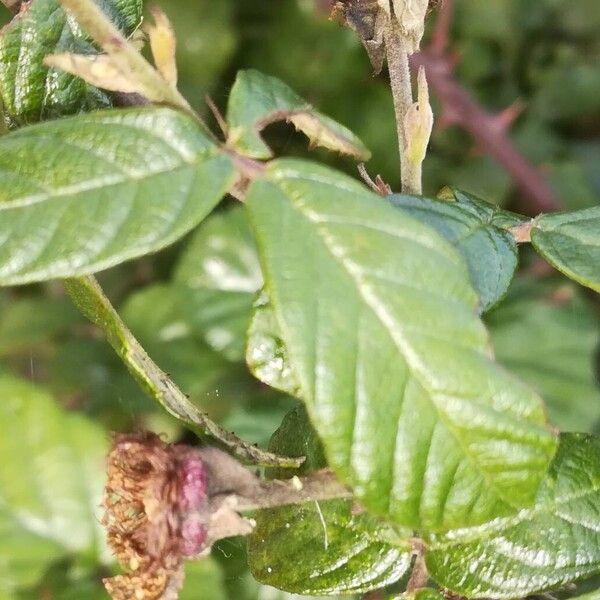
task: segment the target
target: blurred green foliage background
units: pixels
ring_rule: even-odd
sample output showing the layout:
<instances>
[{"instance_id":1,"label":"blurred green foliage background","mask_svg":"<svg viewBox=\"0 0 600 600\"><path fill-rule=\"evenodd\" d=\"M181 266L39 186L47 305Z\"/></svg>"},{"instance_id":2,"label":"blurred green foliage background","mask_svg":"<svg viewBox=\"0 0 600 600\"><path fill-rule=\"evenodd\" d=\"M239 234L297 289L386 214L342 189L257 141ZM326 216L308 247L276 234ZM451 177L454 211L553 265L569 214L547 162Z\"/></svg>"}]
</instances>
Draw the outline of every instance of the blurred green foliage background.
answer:
<instances>
[{"instance_id":1,"label":"blurred green foliage background","mask_svg":"<svg viewBox=\"0 0 600 600\"><path fill-rule=\"evenodd\" d=\"M457 0L451 39L458 81L488 110L499 112L518 100L524 109L511 127L511 135L526 158L543 170L565 209L576 209L600 203L600 7L597 0ZM100 280L125 319L152 356L205 411L241 436L265 445L294 400L266 389L249 375L240 350L246 322L238 306L251 303L253 287L260 287L260 274L230 201L192 236L159 255L132 262L102 274ZM281 78L321 110L357 132L374 154L368 170L398 188L397 153L391 100L385 76L373 77L369 61L353 33L328 19L323 2L315 0L163 0L159 3L172 20L179 40L178 55L181 92L210 120L204 98L208 93L223 112L237 69L251 67ZM0 291L0 374L23 377L51 393L63 410L83 412L104 430L124 431L142 427L165 432L173 439L194 439L143 395L105 341L73 310L59 282ZM550 418L559 428L590 430L600 417L597 350L599 338L597 297L564 279L524 252L520 276L505 301L487 317L498 359L540 391L548 401ZM511 177L460 128L437 126L425 167L425 189L431 195L450 184L507 207L528 206L515 190ZM104 597L98 577L112 568L86 556L68 551L50 561L42 577L3 585L0 566L0 598L60 600ZM185 599L242 599L273 600L291 597L253 583L245 567L243 541L228 540L215 550L213 560L191 567ZM266 134L278 154L309 156L306 140L286 126L275 125ZM356 174L353 162L314 151L310 156ZM0 528L0 560L11 549ZM0 498L7 483L0 465ZM209 282L217 269L220 285ZM18 451L0 443L0 452ZM235 288L241 277L247 284L244 289Z\"/></svg>"}]
</instances>

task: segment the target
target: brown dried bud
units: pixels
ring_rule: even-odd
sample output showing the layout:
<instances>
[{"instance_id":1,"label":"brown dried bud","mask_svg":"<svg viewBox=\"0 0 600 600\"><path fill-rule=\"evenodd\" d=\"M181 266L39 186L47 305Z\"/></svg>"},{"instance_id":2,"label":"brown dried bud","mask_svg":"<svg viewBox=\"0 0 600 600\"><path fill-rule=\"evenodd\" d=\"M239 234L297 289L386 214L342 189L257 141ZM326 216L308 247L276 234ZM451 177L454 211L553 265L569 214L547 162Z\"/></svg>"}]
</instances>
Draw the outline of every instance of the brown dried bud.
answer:
<instances>
[{"instance_id":1,"label":"brown dried bud","mask_svg":"<svg viewBox=\"0 0 600 600\"><path fill-rule=\"evenodd\" d=\"M223 537L250 533L253 524L236 513L236 494L256 486L256 478L229 456L214 448L199 449L181 445L167 445L155 434L116 435L108 460L108 478L104 498L105 514L103 520L110 547L128 573L105 580L106 589L114 600L175 600L183 581L183 563L185 558L196 558L209 552L211 545Z\"/></svg>"},{"instance_id":2,"label":"brown dried bud","mask_svg":"<svg viewBox=\"0 0 600 600\"><path fill-rule=\"evenodd\" d=\"M176 592L182 580L182 557L199 555L205 548L210 511L206 490L206 475L201 458L194 450L181 446L169 446L154 434L147 433L138 435L121 435L116 437L108 461L108 478L104 499L105 514L103 523L107 530L108 542L122 566L130 570L129 574L110 579L105 582L108 591L116 600L135 599L153 600L167 597L165 593L172 589ZM189 526L192 518L195 525Z\"/></svg>"},{"instance_id":3,"label":"brown dried bud","mask_svg":"<svg viewBox=\"0 0 600 600\"><path fill-rule=\"evenodd\" d=\"M383 37L383 31L388 14L380 7L380 0L337 0L333 5L331 18L340 21L355 31L366 50L368 54L376 74L381 71L385 54L385 49Z\"/></svg>"}]
</instances>

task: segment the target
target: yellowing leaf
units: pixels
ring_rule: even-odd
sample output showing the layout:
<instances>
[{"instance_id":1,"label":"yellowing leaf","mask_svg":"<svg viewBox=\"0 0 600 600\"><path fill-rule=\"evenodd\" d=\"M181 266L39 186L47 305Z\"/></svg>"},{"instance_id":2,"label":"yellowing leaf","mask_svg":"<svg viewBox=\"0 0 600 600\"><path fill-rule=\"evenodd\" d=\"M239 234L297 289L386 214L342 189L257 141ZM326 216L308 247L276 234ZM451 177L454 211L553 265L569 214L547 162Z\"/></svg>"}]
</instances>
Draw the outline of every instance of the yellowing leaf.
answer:
<instances>
[{"instance_id":1,"label":"yellowing leaf","mask_svg":"<svg viewBox=\"0 0 600 600\"><path fill-rule=\"evenodd\" d=\"M77 76L94 86L107 90L129 93L143 93L143 91L133 78L124 73L121 67L117 65L112 57L107 55L82 55L65 53L46 56L43 63L50 67L58 68L64 71Z\"/></svg>"},{"instance_id":2,"label":"yellowing leaf","mask_svg":"<svg viewBox=\"0 0 600 600\"><path fill-rule=\"evenodd\" d=\"M176 87L177 81L177 69L175 57L176 51L176 38L171 24L166 14L159 7L154 7L151 11L155 22L154 25L147 23L144 28L149 37L152 54L157 68L165 80L172 85Z\"/></svg>"}]
</instances>

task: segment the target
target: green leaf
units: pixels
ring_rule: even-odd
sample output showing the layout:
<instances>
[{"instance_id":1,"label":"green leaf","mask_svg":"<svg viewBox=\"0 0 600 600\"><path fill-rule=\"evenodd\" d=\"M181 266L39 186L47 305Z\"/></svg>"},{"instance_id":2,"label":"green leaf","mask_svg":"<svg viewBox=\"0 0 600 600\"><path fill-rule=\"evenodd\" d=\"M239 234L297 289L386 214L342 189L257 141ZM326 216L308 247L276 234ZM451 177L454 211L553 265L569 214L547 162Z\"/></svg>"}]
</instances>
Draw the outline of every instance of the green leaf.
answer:
<instances>
[{"instance_id":1,"label":"green leaf","mask_svg":"<svg viewBox=\"0 0 600 600\"><path fill-rule=\"evenodd\" d=\"M306 595L332 595L365 592L391 584L402 577L411 564L412 554L408 540L410 532L405 532L405 536L397 546L386 541L397 534L365 513L352 514L352 500L307 503L288 507L259 511L256 517L257 525L249 539L248 552L251 572L258 581L286 591ZM292 456L307 456L300 473L304 473L326 466L322 446L310 424L304 408L298 407L289 413L272 439L270 449L275 452L280 451Z\"/></svg>"},{"instance_id":2,"label":"green leaf","mask_svg":"<svg viewBox=\"0 0 600 600\"><path fill-rule=\"evenodd\" d=\"M154 362L123 322L95 279L91 277L66 280L65 286L75 305L86 317L103 331L109 343L126 366L138 384L170 414L179 420L192 430L211 437L240 458L249 462L273 466L296 467L301 461L276 456L264 451L226 431L195 406L160 367Z\"/></svg>"},{"instance_id":3,"label":"green leaf","mask_svg":"<svg viewBox=\"0 0 600 600\"><path fill-rule=\"evenodd\" d=\"M4 173L0 183L0 285L11 285L94 272L160 249L174 242L198 224L218 203L233 180L233 165L204 135L190 117L166 108L145 108L94 113L41 124L19 130L0 139L0 168Z\"/></svg>"},{"instance_id":4,"label":"green leaf","mask_svg":"<svg viewBox=\"0 0 600 600\"><path fill-rule=\"evenodd\" d=\"M480 298L481 312L487 311L504 296L511 282L518 264L517 244L511 234L495 225L496 208L481 201L476 203L462 193L455 201L434 200L427 198L397 195L387 197L392 205L407 212L416 219L434 228L452 244L461 253L467 265L473 285Z\"/></svg>"},{"instance_id":5,"label":"green leaf","mask_svg":"<svg viewBox=\"0 0 600 600\"><path fill-rule=\"evenodd\" d=\"M253 576L262 583L290 592L305 595L332 595L365 592L383 587L400 579L411 565L411 552L409 547L396 547L385 542L385 529L376 520L365 515L353 515L350 501L329 501L307 503L291 508L284 508L262 511L257 520L257 526L249 542L249 558Z\"/></svg>"},{"instance_id":6,"label":"green leaf","mask_svg":"<svg viewBox=\"0 0 600 600\"><path fill-rule=\"evenodd\" d=\"M312 420L325 445L329 464L354 490L364 507L403 526L431 531L484 522L493 517L509 514L532 502L555 448L555 437L546 429L541 399L491 360L488 335L475 313L477 300L461 257L437 232L401 213L351 179L330 170L299 161L275 161L250 188L247 198L271 301L292 368Z\"/></svg>"},{"instance_id":7,"label":"green leaf","mask_svg":"<svg viewBox=\"0 0 600 600\"><path fill-rule=\"evenodd\" d=\"M15 588L34 585L52 561L71 553L85 553L97 561L108 559L98 515L104 480L104 466L107 443L105 433L96 425L78 415L63 411L45 392L29 383L7 375L0 377L0 510L0 596L11 593Z\"/></svg>"},{"instance_id":8,"label":"green leaf","mask_svg":"<svg viewBox=\"0 0 600 600\"><path fill-rule=\"evenodd\" d=\"M245 355L246 335L250 322L253 301L262 284L262 275L254 240L248 224L246 212L241 206L213 215L203 223L181 257L175 276L175 282L181 286L182 309L189 323L210 345L232 361L241 361Z\"/></svg>"},{"instance_id":9,"label":"green leaf","mask_svg":"<svg viewBox=\"0 0 600 600\"><path fill-rule=\"evenodd\" d=\"M89 85L82 80L62 71L47 67L43 62L44 57L50 54L65 52L84 54L97 53L91 40L73 19L69 18L57 0L36 0L28 4L25 8L0 35L0 91L6 111L17 122L22 124L90 110L111 105L107 94ZM129 35L141 24L143 0L98 0L97 3L125 35Z\"/></svg>"},{"instance_id":10,"label":"green leaf","mask_svg":"<svg viewBox=\"0 0 600 600\"><path fill-rule=\"evenodd\" d=\"M291 367L287 350L275 315L273 311L267 290L263 290L254 305L254 312L248 333L248 343L246 355L246 359L249 369L257 379L270 386L296 397L301 397L301 391Z\"/></svg>"},{"instance_id":11,"label":"green leaf","mask_svg":"<svg viewBox=\"0 0 600 600\"><path fill-rule=\"evenodd\" d=\"M311 145L319 146L351 156L364 162L370 158L370 153L361 141L350 130L317 111L283 82L254 70L244 70L239 72L229 97L227 113L229 143L246 156L259 159L267 159L272 157L272 152L262 139L260 133L267 125L284 120L291 123L309 138Z\"/></svg>"},{"instance_id":12,"label":"green leaf","mask_svg":"<svg viewBox=\"0 0 600 600\"><path fill-rule=\"evenodd\" d=\"M556 457L539 491L535 505L511 517L497 519L479 527L458 530L426 540L429 548L426 559L429 572L438 584L466 597L515 598L558 588L574 581L600 572L600 438L582 434L563 434Z\"/></svg>"},{"instance_id":13,"label":"green leaf","mask_svg":"<svg viewBox=\"0 0 600 600\"><path fill-rule=\"evenodd\" d=\"M600 393L595 372L596 354L600 339L595 308L573 283L557 278L547 280L518 278L503 303L489 314L487 319L497 360L528 383L542 395L546 402L551 422L561 430L574 431L589 431L600 418Z\"/></svg>"},{"instance_id":14,"label":"green leaf","mask_svg":"<svg viewBox=\"0 0 600 600\"><path fill-rule=\"evenodd\" d=\"M542 215L534 220L531 232L531 241L536 250L552 265L568 277L587 287L600 292L600 215L600 206L572 212Z\"/></svg>"}]
</instances>

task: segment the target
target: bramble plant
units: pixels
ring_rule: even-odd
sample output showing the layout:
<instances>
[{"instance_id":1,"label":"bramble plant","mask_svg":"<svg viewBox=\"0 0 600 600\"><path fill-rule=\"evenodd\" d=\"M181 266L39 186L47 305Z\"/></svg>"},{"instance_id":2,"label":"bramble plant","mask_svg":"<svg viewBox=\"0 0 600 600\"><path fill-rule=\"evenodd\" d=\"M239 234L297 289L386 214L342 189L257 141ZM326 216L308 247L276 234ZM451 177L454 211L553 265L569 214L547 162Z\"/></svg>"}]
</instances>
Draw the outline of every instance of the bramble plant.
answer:
<instances>
[{"instance_id":1,"label":"bramble plant","mask_svg":"<svg viewBox=\"0 0 600 600\"><path fill-rule=\"evenodd\" d=\"M233 536L246 536L250 570L256 581L293 594L320 596L361 595L369 599L518 598L562 590L600 574L600 437L590 432L559 432L551 422L560 401L551 401L548 413L538 390L551 400L557 387L532 385L527 367L540 357L519 361L521 338L551 331L566 344L594 346L593 323L576 328L573 308L559 300L529 311L529 321L514 321L514 304L537 302L540 290L514 280L521 245L528 245L566 278L600 293L600 207L526 217L491 204L449 185L436 198L423 196L423 170L433 126L426 59L416 57L433 4L423 0L342 0L332 3L332 17L356 31L378 74L387 62L398 141L402 190L396 194L379 176L373 182L364 165L371 153L357 135L304 100L282 81L252 69L237 72L224 117L209 99L220 132L213 131L177 89L176 32L159 8L142 24L142 0L35 0L23 3L3 2L17 13L0 36L0 85L3 131L0 140L0 285L9 287L60 280L74 306L92 323L76 322L83 344L73 347L69 371L77 370L77 357L102 334L135 380L173 419L147 420L134 413L127 433L115 434L109 449L102 423L61 407L44 389L0 367L0 447L5 453L0 469L0 599L33 598L40 582L65 581L77 598L106 597L99 579L114 600L225 598L212 547ZM154 284L137 292L119 315L94 274L167 248L193 231L168 285ZM261 422L261 401L277 407L261 424L272 436L266 450L212 417L218 398L205 410L206 391L234 378L245 364L254 377L233 393L261 395L250 412ZM289 122L316 146L359 162L360 179L310 160L277 157L263 134L268 125ZM56 303L47 327L57 331L74 319L54 287ZM585 402L564 427L581 430L598 416L592 402ZM178 360L173 340L184 340L191 366L182 378L166 374ZM569 367L584 380L590 376L576 356ZM116 404L131 388L114 382ZM34 304L21 321L40 318ZM0 320L0 357L6 334ZM227 194L235 201L217 209ZM555 362L570 362L556 350ZM580 598L600 599L592 590ZM585 395L587 382L573 392Z\"/></svg>"}]
</instances>

